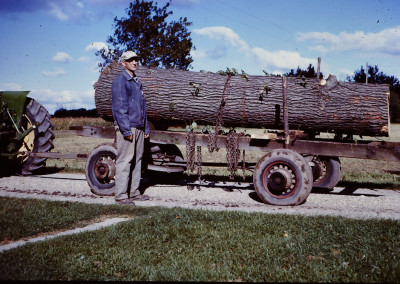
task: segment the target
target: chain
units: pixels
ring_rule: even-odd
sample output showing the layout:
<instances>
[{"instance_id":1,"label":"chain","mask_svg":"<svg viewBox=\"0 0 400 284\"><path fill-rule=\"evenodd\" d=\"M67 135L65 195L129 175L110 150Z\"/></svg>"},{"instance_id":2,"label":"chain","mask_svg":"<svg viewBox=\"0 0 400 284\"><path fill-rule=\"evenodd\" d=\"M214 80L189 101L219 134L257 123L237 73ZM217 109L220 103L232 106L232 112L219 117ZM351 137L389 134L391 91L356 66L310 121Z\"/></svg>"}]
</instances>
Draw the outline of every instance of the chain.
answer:
<instances>
[{"instance_id":1,"label":"chain","mask_svg":"<svg viewBox=\"0 0 400 284\"><path fill-rule=\"evenodd\" d=\"M191 130L187 132L186 139L186 152L187 168L189 172L190 173L194 171L195 165L195 158L194 160L195 152L195 134L193 131L193 129L191 129Z\"/></svg>"},{"instance_id":2,"label":"chain","mask_svg":"<svg viewBox=\"0 0 400 284\"><path fill-rule=\"evenodd\" d=\"M242 159L242 166L243 182L244 182L246 178L245 176L246 172L246 167L245 162L246 164L245 160L246 162L245 157L245 150L243 150Z\"/></svg>"},{"instance_id":3,"label":"chain","mask_svg":"<svg viewBox=\"0 0 400 284\"><path fill-rule=\"evenodd\" d=\"M214 150L217 151L220 149L217 147L216 136L218 131L216 126L215 132L209 134L208 137L208 143L207 147L209 152L212 153Z\"/></svg>"},{"instance_id":4,"label":"chain","mask_svg":"<svg viewBox=\"0 0 400 284\"><path fill-rule=\"evenodd\" d=\"M193 172L196 166L197 166L197 173L199 181L201 180L202 172L202 157L201 146L196 146L195 143L196 133L195 133L192 128L191 130L187 132L186 139L186 150L187 168L190 174L191 173ZM189 185L187 186L189 190L193 190L194 186ZM197 161L195 161L195 151L197 151ZM196 187L200 190L200 185Z\"/></svg>"},{"instance_id":5,"label":"chain","mask_svg":"<svg viewBox=\"0 0 400 284\"><path fill-rule=\"evenodd\" d=\"M196 161L197 169L197 174L200 181L202 174L202 157L201 146L197 146L197 163Z\"/></svg>"},{"instance_id":6,"label":"chain","mask_svg":"<svg viewBox=\"0 0 400 284\"><path fill-rule=\"evenodd\" d=\"M238 162L240 158L239 140L238 139L245 134L241 133L238 133L234 131L230 131L227 137L226 144L226 149L227 167L230 172L230 179L232 180L234 179L234 175L238 168Z\"/></svg>"},{"instance_id":7,"label":"chain","mask_svg":"<svg viewBox=\"0 0 400 284\"><path fill-rule=\"evenodd\" d=\"M217 135L222 125L222 121L223 109L226 103L227 99L226 94L232 74L228 74L227 79L225 83L220 105L217 112L217 116L215 130L214 132L209 134L208 139L208 149L211 154L214 150L217 151L220 149L217 146Z\"/></svg>"},{"instance_id":8,"label":"chain","mask_svg":"<svg viewBox=\"0 0 400 284\"><path fill-rule=\"evenodd\" d=\"M186 148L187 168L191 174L197 165L197 174L200 181L202 174L202 157L201 146L195 146L195 134L192 128L191 130L187 132L186 141ZM238 140L245 133L236 133L235 131L231 131L227 136L226 145L226 150L227 166L230 173L230 179L233 180L235 172L238 170L238 162L240 158L240 152ZM208 139L208 151L211 153L220 149L217 146L217 135L222 125L223 119L222 121L223 109L227 100L226 94L232 74L228 74L227 79L225 83L220 105L217 112L217 116L215 130L214 132L209 134ZM243 163L242 167L243 173L243 180L245 180L245 152L243 149ZM197 149L197 161L195 161L195 153Z\"/></svg>"}]
</instances>

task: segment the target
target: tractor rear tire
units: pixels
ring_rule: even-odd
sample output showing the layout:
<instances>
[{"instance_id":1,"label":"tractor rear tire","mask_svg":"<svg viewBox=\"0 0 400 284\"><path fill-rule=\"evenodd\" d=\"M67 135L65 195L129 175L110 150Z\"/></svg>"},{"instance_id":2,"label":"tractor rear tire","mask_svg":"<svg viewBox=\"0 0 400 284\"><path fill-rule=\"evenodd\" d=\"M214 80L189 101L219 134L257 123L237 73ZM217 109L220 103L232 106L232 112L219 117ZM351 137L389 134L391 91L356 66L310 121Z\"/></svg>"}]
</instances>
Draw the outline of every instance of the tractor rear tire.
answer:
<instances>
[{"instance_id":1,"label":"tractor rear tire","mask_svg":"<svg viewBox=\"0 0 400 284\"><path fill-rule=\"evenodd\" d=\"M21 148L21 150L28 150L28 151L41 153L46 152L50 152L54 147L53 141L55 137L53 130L54 126L50 120L51 116L43 106L35 100L31 98L27 98L25 109L25 118L23 118L24 127L35 125L38 126L24 140L24 144ZM22 159L22 162L20 171L22 175L30 175L39 169L43 168L45 166L47 158L35 157L30 156Z\"/></svg>"}]
</instances>

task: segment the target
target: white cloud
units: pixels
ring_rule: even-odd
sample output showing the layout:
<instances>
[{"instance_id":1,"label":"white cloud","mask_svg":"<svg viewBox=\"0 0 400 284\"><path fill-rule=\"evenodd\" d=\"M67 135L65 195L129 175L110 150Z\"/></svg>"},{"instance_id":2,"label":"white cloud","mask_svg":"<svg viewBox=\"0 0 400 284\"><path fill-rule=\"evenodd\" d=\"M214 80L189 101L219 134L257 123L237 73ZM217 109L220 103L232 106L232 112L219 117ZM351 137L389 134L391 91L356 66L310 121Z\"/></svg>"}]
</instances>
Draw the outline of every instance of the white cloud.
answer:
<instances>
[{"instance_id":1,"label":"white cloud","mask_svg":"<svg viewBox=\"0 0 400 284\"><path fill-rule=\"evenodd\" d=\"M68 63L74 59L68 54L64 52L57 52L57 53L52 59L53 61L58 62L64 63Z\"/></svg>"},{"instance_id":2,"label":"white cloud","mask_svg":"<svg viewBox=\"0 0 400 284\"><path fill-rule=\"evenodd\" d=\"M200 3L201 0L173 0L173 3L172 3L174 7L190 8ZM168 0L163 0L159 1L163 6L168 2L170 1Z\"/></svg>"},{"instance_id":3,"label":"white cloud","mask_svg":"<svg viewBox=\"0 0 400 284\"><path fill-rule=\"evenodd\" d=\"M122 6L126 5L129 6L129 3L133 1L127 0L88 0L86 1L88 5L97 6L112 6L110 7L117 6Z\"/></svg>"},{"instance_id":4,"label":"white cloud","mask_svg":"<svg viewBox=\"0 0 400 284\"><path fill-rule=\"evenodd\" d=\"M60 91L56 91L49 89L32 89L28 96L36 100L41 104L52 114L58 109L62 107L68 109L77 109L82 108L91 109L95 108L94 97L94 89L89 90L81 92L66 90ZM28 90L30 89L25 89L20 85L13 83L5 83L0 85L0 90L15 91Z\"/></svg>"},{"instance_id":5,"label":"white cloud","mask_svg":"<svg viewBox=\"0 0 400 284\"><path fill-rule=\"evenodd\" d=\"M82 108L91 109L95 108L94 99L94 90L89 90L81 92L71 91L70 90L56 91L49 89L38 89L30 91L30 96L36 100L41 104L52 114L59 108L72 109L77 109Z\"/></svg>"},{"instance_id":6,"label":"white cloud","mask_svg":"<svg viewBox=\"0 0 400 284\"><path fill-rule=\"evenodd\" d=\"M86 0L87 5L90 6L114 7L129 7L129 3L134 1L126 0ZM203 0L173 0L172 5L174 6L172 7L190 8L200 3ZM161 5L158 6L163 6L168 2L170 2L170 0L158 0L160 1L156 1Z\"/></svg>"},{"instance_id":7,"label":"white cloud","mask_svg":"<svg viewBox=\"0 0 400 284\"><path fill-rule=\"evenodd\" d=\"M89 21L92 22L101 17L101 14L110 14L108 7L114 8L117 7L129 7L130 0L83 0L81 1L63 0L0 0L0 13L4 12L9 13L30 13L39 11L43 11L63 22L68 21L76 22L81 24L85 24ZM99 7L105 8L106 12L97 12Z\"/></svg>"},{"instance_id":8,"label":"white cloud","mask_svg":"<svg viewBox=\"0 0 400 284\"><path fill-rule=\"evenodd\" d=\"M309 64L317 65L316 59L307 58L301 57L300 53L290 51L286 51L282 50L278 51L270 51L257 47L252 49L253 55L257 63L261 68L265 68L270 70L275 69L279 69L275 72L278 72L284 70L293 69L298 66L304 70Z\"/></svg>"},{"instance_id":9,"label":"white cloud","mask_svg":"<svg viewBox=\"0 0 400 284\"><path fill-rule=\"evenodd\" d=\"M344 81L347 77L348 76L352 77L354 74L354 70L351 70L343 68L339 68L337 74L335 74L339 80L343 80Z\"/></svg>"},{"instance_id":10,"label":"white cloud","mask_svg":"<svg viewBox=\"0 0 400 284\"><path fill-rule=\"evenodd\" d=\"M62 20L64 21L69 19L69 16L63 12L63 9L57 5L57 4L53 2L49 2L49 7L50 5L51 9L49 12L52 16L53 15L60 20Z\"/></svg>"},{"instance_id":11,"label":"white cloud","mask_svg":"<svg viewBox=\"0 0 400 284\"><path fill-rule=\"evenodd\" d=\"M240 38L240 36L231 29L227 27L221 26L215 26L213 27L208 27L199 29L195 29L192 31L196 34L210 37L210 38L222 40L234 46L238 46L240 51L246 51L250 50L248 45L245 41Z\"/></svg>"},{"instance_id":12,"label":"white cloud","mask_svg":"<svg viewBox=\"0 0 400 284\"><path fill-rule=\"evenodd\" d=\"M297 52L283 50L275 51L269 51L259 47L251 48L239 35L229 28L221 26L217 26L215 27L211 27L196 29L193 32L199 35L203 35L211 38L223 40L233 46L238 47L240 51L246 51L247 55L252 55L258 66L267 70L275 70L274 73L281 74L286 72L293 68L299 67L304 69L308 67L309 64L317 65L317 60L303 57ZM198 50L191 51L192 58L199 59L207 58L214 59L223 57L228 53L226 45L224 46L219 46L206 51Z\"/></svg>"},{"instance_id":13,"label":"white cloud","mask_svg":"<svg viewBox=\"0 0 400 284\"><path fill-rule=\"evenodd\" d=\"M99 73L101 68L99 66L100 63L103 63L100 61L98 61L90 67L90 71L94 73Z\"/></svg>"},{"instance_id":14,"label":"white cloud","mask_svg":"<svg viewBox=\"0 0 400 284\"><path fill-rule=\"evenodd\" d=\"M64 70L60 68L55 71L42 71L42 74L46 77L58 77L62 75L65 75L66 74L65 70Z\"/></svg>"},{"instance_id":15,"label":"white cloud","mask_svg":"<svg viewBox=\"0 0 400 284\"><path fill-rule=\"evenodd\" d=\"M78 58L78 61L81 62L88 62L91 60L86 56L82 56Z\"/></svg>"},{"instance_id":16,"label":"white cloud","mask_svg":"<svg viewBox=\"0 0 400 284\"><path fill-rule=\"evenodd\" d=\"M218 46L214 48L206 51L206 56L212 59L216 59L224 57L227 53L227 47L225 46Z\"/></svg>"},{"instance_id":17,"label":"white cloud","mask_svg":"<svg viewBox=\"0 0 400 284\"><path fill-rule=\"evenodd\" d=\"M85 50L86 52L93 51L98 51L104 48L107 52L108 51L108 47L106 43L102 42L95 42L91 43L87 46L86 46Z\"/></svg>"},{"instance_id":18,"label":"white cloud","mask_svg":"<svg viewBox=\"0 0 400 284\"><path fill-rule=\"evenodd\" d=\"M202 59L207 57L207 55L206 51L195 49L197 50L192 49L190 53L191 56L195 59Z\"/></svg>"},{"instance_id":19,"label":"white cloud","mask_svg":"<svg viewBox=\"0 0 400 284\"><path fill-rule=\"evenodd\" d=\"M48 1L48 13L53 16L62 21L72 21L77 22L82 24L88 21L86 20L92 21L96 19L96 14L91 11L87 9L82 1L60 0L54 0L52 1Z\"/></svg>"},{"instance_id":20,"label":"white cloud","mask_svg":"<svg viewBox=\"0 0 400 284\"><path fill-rule=\"evenodd\" d=\"M338 34L334 34L326 32L320 32L298 33L297 40L302 41L309 41L318 44L313 49L323 53L343 51L349 51L353 50L386 54L398 56L400 55L400 26L398 26L393 28L385 29L377 33L366 33L362 31L356 31L352 33L345 32L341 32Z\"/></svg>"},{"instance_id":21,"label":"white cloud","mask_svg":"<svg viewBox=\"0 0 400 284\"><path fill-rule=\"evenodd\" d=\"M15 83L3 83L5 84L0 84L0 90L9 91L20 91L24 90L23 86L20 85Z\"/></svg>"}]
</instances>

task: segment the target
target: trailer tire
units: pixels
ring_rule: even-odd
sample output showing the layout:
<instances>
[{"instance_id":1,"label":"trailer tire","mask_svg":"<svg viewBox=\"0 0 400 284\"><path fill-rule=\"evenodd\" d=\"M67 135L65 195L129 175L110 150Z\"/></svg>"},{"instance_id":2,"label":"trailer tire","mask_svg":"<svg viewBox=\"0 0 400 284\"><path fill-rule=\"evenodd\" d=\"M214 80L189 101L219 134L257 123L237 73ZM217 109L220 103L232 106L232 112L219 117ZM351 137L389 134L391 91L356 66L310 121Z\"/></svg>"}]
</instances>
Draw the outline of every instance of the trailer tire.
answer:
<instances>
[{"instance_id":1,"label":"trailer tire","mask_svg":"<svg viewBox=\"0 0 400 284\"><path fill-rule=\"evenodd\" d=\"M25 117L23 117L22 124L26 127L34 125L38 126L29 134L25 138L23 144L20 149L20 151L28 151L41 153L46 152L50 152L54 147L53 141L55 137L53 130L54 125L50 122L51 117L47 110L38 102L31 98L27 98L25 109ZM47 158L34 157L31 156L22 158L20 171L22 175L31 175L35 171L45 166Z\"/></svg>"},{"instance_id":2,"label":"trailer tire","mask_svg":"<svg viewBox=\"0 0 400 284\"><path fill-rule=\"evenodd\" d=\"M315 156L312 160L312 164L313 178L314 182L313 183L313 187L316 188L329 190L333 190L340 180L341 176L341 164L339 158L335 157L331 157Z\"/></svg>"},{"instance_id":3,"label":"trailer tire","mask_svg":"<svg viewBox=\"0 0 400 284\"><path fill-rule=\"evenodd\" d=\"M253 181L255 189L259 197L266 203L274 205L292 206L301 204L305 202L311 191L313 178L311 168L305 159L301 155L294 151L287 149L277 149L268 153L261 158L256 165L253 175Z\"/></svg>"},{"instance_id":4,"label":"trailer tire","mask_svg":"<svg viewBox=\"0 0 400 284\"><path fill-rule=\"evenodd\" d=\"M94 148L90 153L87 160L85 170L86 175L86 179L88 183L92 193L102 196L111 196L115 194L115 185L116 163L117 152L116 145L112 143L103 143Z\"/></svg>"}]
</instances>

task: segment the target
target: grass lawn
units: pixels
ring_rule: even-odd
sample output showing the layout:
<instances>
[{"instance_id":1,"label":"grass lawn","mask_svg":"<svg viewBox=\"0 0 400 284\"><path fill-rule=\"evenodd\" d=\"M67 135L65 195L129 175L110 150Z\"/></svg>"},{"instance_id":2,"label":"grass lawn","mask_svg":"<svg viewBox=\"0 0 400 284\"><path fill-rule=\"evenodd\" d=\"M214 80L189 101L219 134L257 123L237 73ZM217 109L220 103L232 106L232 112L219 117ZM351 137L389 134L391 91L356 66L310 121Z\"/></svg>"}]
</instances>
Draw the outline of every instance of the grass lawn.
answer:
<instances>
[{"instance_id":1,"label":"grass lawn","mask_svg":"<svg viewBox=\"0 0 400 284\"><path fill-rule=\"evenodd\" d=\"M217 212L183 209L148 208L108 205L92 205L77 203L7 198L0 198L2 241L36 235L42 232L56 231L108 216L131 216L132 220L95 231L62 237L38 243L31 243L24 246L0 253L0 280L108 280L151 281L212 281L331 282L400 282L400 222L389 220L355 220L333 217L313 217L235 212ZM13 230L4 230L12 226Z\"/></svg>"}]
</instances>

